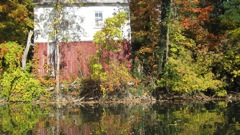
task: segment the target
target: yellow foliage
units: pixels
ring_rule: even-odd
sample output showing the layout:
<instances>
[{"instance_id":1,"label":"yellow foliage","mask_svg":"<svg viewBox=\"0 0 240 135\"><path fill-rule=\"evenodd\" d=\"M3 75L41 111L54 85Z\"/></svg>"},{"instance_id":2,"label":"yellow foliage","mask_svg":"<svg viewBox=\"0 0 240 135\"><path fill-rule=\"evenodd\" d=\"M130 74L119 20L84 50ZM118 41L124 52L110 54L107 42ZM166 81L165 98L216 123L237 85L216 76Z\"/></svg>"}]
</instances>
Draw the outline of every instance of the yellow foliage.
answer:
<instances>
[{"instance_id":1,"label":"yellow foliage","mask_svg":"<svg viewBox=\"0 0 240 135\"><path fill-rule=\"evenodd\" d=\"M55 78L43 77L39 77L38 79L42 85L47 86L54 86L55 84Z\"/></svg>"},{"instance_id":2,"label":"yellow foliage","mask_svg":"<svg viewBox=\"0 0 240 135\"><path fill-rule=\"evenodd\" d=\"M141 54L148 53L152 53L154 51L152 49L154 48L145 47L143 47L137 52Z\"/></svg>"},{"instance_id":3,"label":"yellow foliage","mask_svg":"<svg viewBox=\"0 0 240 135\"><path fill-rule=\"evenodd\" d=\"M131 74L129 73L129 69L123 64L122 64L115 62L115 64L111 64L110 69L106 71L100 75L100 79L101 83L100 88L101 86L101 91L113 91L118 89L122 90L126 89L127 86L129 82L135 82L135 80Z\"/></svg>"}]
</instances>

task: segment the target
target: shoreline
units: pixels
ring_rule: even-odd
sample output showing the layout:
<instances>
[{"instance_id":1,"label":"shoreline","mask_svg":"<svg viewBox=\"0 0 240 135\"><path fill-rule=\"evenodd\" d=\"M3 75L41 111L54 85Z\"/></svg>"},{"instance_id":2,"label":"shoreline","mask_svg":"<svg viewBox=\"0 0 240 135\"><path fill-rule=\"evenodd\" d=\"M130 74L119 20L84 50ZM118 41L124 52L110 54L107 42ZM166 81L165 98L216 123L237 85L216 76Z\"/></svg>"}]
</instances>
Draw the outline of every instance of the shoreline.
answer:
<instances>
[{"instance_id":1,"label":"shoreline","mask_svg":"<svg viewBox=\"0 0 240 135\"><path fill-rule=\"evenodd\" d=\"M150 97L150 99L134 98L136 99L128 99L102 100L87 100L89 101L79 100L82 98L71 100L66 100L64 97L64 100L58 101L54 100L42 101L39 100L30 102L14 102L0 101L0 105L11 104L38 104L55 105L53 104L60 105L67 105L71 104L75 105L86 104L120 104L143 103L154 103L158 102L163 103L174 102L179 103L183 102L192 103L204 102L217 101L222 101L229 102L236 101L240 101L240 97L235 96L231 97L227 96L228 97L215 97L205 96L205 98L200 98L196 96L197 95L187 98L179 96L174 95L172 96L166 97L163 99L157 99Z\"/></svg>"}]
</instances>

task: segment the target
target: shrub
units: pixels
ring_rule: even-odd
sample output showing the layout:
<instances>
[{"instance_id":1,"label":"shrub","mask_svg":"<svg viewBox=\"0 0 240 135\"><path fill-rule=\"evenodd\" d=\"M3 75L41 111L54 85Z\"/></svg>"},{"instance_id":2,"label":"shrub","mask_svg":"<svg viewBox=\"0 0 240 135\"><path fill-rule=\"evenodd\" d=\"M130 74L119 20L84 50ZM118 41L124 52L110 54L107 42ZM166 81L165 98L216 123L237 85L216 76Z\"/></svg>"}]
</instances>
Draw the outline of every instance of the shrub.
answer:
<instances>
[{"instance_id":1,"label":"shrub","mask_svg":"<svg viewBox=\"0 0 240 135\"><path fill-rule=\"evenodd\" d=\"M113 62L112 64L111 62L109 69L105 71L100 73L99 77L100 83L100 89L103 93L103 97L107 92L107 91L111 92L115 91L119 91L121 92L126 91L126 90L128 87L128 83L133 82L135 82L135 80L131 74L130 73L128 68L123 64L121 64L117 62Z\"/></svg>"},{"instance_id":2,"label":"shrub","mask_svg":"<svg viewBox=\"0 0 240 135\"><path fill-rule=\"evenodd\" d=\"M0 81L0 98L3 98L8 101L30 101L38 99L41 95L45 93L45 91L41 88L40 83L37 79L35 79L33 75L28 72L27 70L23 71L21 68L21 66L20 62L23 49L21 46L14 42L8 42L0 45L0 66L1 72Z\"/></svg>"},{"instance_id":3,"label":"shrub","mask_svg":"<svg viewBox=\"0 0 240 135\"><path fill-rule=\"evenodd\" d=\"M0 96L6 98L7 101L30 101L38 99L41 95L45 93L43 89L41 88L40 83L37 79L34 78L31 74L21 70L22 69L18 68L15 71L11 72L4 72L3 77L0 84L3 88L1 91Z\"/></svg>"},{"instance_id":4,"label":"shrub","mask_svg":"<svg viewBox=\"0 0 240 135\"><path fill-rule=\"evenodd\" d=\"M210 90L215 93L216 93L222 89L223 89L224 85L225 85L222 81L217 79L216 75L215 75L211 72L211 68L207 66L204 66L201 62L197 61L197 62L193 61L191 57L187 55L184 56L186 60L173 58L174 57L170 57L167 64L165 66L165 73L163 74L163 78L161 78L158 82L159 86L162 87L168 87L170 90L181 93L195 93L197 92ZM223 92L221 93L224 93L224 89ZM206 64L206 59L205 62Z\"/></svg>"}]
</instances>

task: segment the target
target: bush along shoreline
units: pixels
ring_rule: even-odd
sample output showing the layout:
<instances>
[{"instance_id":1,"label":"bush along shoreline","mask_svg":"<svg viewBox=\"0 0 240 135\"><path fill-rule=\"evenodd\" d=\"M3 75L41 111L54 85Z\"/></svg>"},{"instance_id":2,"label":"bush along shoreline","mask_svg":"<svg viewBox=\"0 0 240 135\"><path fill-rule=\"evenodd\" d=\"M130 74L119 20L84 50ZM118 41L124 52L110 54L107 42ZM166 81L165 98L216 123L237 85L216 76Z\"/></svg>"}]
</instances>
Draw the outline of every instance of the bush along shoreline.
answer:
<instances>
[{"instance_id":1,"label":"bush along shoreline","mask_svg":"<svg viewBox=\"0 0 240 135\"><path fill-rule=\"evenodd\" d=\"M167 92L167 90L161 89L149 90L149 91L137 89L134 85L130 85L121 90L119 89L113 91L109 91L104 94L100 89L100 86L89 79L87 79L80 83L78 82L70 83L66 83L61 85L61 93L59 102L62 103L114 103L121 102L119 103L130 102L154 102L158 101L162 102L163 101L191 101L195 102L200 101L213 101L217 100L228 101L240 101L240 93L235 92L231 91L223 96L219 96L213 93L209 92L200 92L194 93L188 94L190 93L185 93ZM44 89L48 92L48 96L44 96L38 100L32 102L39 103L57 103L55 91L54 87L49 87Z\"/></svg>"},{"instance_id":2,"label":"bush along shoreline","mask_svg":"<svg viewBox=\"0 0 240 135\"><path fill-rule=\"evenodd\" d=\"M218 96L210 92L204 92L190 93L192 94L187 93L183 93L169 92L165 89L160 89L160 88L146 92L146 90L137 89L137 87L133 85L129 85L124 88L126 89L120 89L109 91L103 93L100 88L99 84L90 79L85 79L81 81L75 81L72 83L63 83L60 88L61 92L59 102L57 99L54 86L50 87L41 87L41 89L45 93L41 93L38 98L27 100L23 96L17 100L8 100L5 98L1 98L0 103L21 103L25 102L25 103L29 102L36 103L99 103L130 102L141 102L172 101L211 101L215 100L232 101L240 101L240 93L231 91L223 96Z\"/></svg>"}]
</instances>

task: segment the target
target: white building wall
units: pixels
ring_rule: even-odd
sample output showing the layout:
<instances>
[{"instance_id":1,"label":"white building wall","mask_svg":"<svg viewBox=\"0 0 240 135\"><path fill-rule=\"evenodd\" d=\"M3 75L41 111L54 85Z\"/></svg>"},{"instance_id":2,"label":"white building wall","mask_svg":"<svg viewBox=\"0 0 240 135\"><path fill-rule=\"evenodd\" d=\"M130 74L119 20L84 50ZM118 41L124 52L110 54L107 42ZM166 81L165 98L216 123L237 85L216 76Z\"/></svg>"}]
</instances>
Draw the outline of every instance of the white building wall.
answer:
<instances>
[{"instance_id":1,"label":"white building wall","mask_svg":"<svg viewBox=\"0 0 240 135\"><path fill-rule=\"evenodd\" d=\"M127 4L121 5L113 5L115 4L108 5L100 4L102 5L97 4L99 5L94 5L82 6L80 7L75 5L63 8L62 20L61 21L60 30L58 36L59 41L65 42L84 41L92 41L93 39L94 34L102 28L100 27L96 27L95 24L95 12L102 12L103 17L104 21L107 18L111 17L120 10L130 11L129 10L129 8ZM34 17L35 23L34 27L35 35L35 42L50 42L54 40L53 27L51 26L53 22L54 16L54 11L52 7L42 6L36 6L34 9L35 19ZM128 21L124 27L123 30L124 34L124 38L130 40L130 21Z\"/></svg>"}]
</instances>

